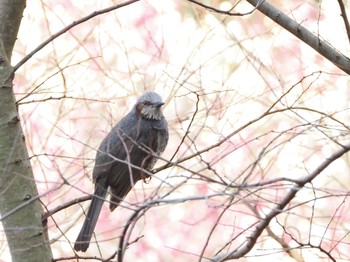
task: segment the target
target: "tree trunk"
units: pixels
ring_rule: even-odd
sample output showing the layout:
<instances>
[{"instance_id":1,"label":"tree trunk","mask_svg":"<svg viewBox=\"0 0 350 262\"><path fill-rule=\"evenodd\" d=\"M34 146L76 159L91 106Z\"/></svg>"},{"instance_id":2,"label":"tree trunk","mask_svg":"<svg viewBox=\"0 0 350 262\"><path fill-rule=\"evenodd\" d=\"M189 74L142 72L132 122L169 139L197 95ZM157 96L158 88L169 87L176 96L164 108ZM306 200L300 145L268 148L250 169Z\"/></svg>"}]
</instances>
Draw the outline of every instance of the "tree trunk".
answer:
<instances>
[{"instance_id":1,"label":"tree trunk","mask_svg":"<svg viewBox=\"0 0 350 262\"><path fill-rule=\"evenodd\" d=\"M25 1L9 0L0 0L0 113L0 207L1 219L13 261L50 261L52 257L49 243L47 239L41 222L42 208L39 200L34 178L26 149L25 142L18 115L15 99L12 88L13 70L9 62L19 27L25 5Z\"/></svg>"}]
</instances>

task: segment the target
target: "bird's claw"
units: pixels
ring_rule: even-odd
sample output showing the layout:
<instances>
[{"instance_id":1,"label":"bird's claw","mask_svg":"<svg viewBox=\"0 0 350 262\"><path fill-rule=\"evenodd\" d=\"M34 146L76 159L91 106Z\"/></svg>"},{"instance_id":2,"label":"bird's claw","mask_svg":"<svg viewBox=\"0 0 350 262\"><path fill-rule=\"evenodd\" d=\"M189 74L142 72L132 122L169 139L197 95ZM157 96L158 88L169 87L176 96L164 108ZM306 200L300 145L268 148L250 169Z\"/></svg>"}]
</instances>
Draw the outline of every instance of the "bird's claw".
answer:
<instances>
[{"instance_id":1,"label":"bird's claw","mask_svg":"<svg viewBox=\"0 0 350 262\"><path fill-rule=\"evenodd\" d=\"M147 184L151 181L152 177L149 175L142 173L141 177L143 181L143 182Z\"/></svg>"}]
</instances>

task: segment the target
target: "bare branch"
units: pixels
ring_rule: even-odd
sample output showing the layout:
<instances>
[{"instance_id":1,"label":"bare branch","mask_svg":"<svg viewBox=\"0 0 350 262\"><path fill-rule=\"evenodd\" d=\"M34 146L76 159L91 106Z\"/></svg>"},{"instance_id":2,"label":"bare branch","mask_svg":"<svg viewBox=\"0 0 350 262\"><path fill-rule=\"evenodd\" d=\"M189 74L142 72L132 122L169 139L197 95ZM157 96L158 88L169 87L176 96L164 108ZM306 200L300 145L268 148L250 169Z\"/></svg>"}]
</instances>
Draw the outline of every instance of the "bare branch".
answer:
<instances>
[{"instance_id":1,"label":"bare branch","mask_svg":"<svg viewBox=\"0 0 350 262\"><path fill-rule=\"evenodd\" d=\"M58 212L67 208L78 203L80 203L91 199L92 197L92 195L87 195L82 197L74 199L68 202L58 206L53 209L46 212L42 215L42 221L48 220L47 219L47 218Z\"/></svg>"},{"instance_id":2,"label":"bare branch","mask_svg":"<svg viewBox=\"0 0 350 262\"><path fill-rule=\"evenodd\" d=\"M257 6L256 6L251 10L247 12L243 13L235 12L237 13L233 13L230 11L234 8L229 9L231 10L226 11L219 9L213 7L200 2L195 0L188 0L188 1L193 3L197 5L205 8L216 13L232 16L243 16L251 14L257 9L260 4L264 2L264 0L259 0L259 2Z\"/></svg>"},{"instance_id":3,"label":"bare branch","mask_svg":"<svg viewBox=\"0 0 350 262\"><path fill-rule=\"evenodd\" d=\"M246 0L251 4L256 7L262 13L291 33L307 44L342 70L348 74L350 74L350 59L335 49L326 42L321 40L318 36L314 35L303 26L290 18L285 14L266 1L260 2L260 0Z\"/></svg>"},{"instance_id":4,"label":"bare branch","mask_svg":"<svg viewBox=\"0 0 350 262\"><path fill-rule=\"evenodd\" d=\"M350 145L347 145L336 152L328 158L319 166L311 173L307 175L296 183L294 185L285 196L259 223L251 235L247 240L245 244L240 248L231 252L226 253L217 255L212 258L211 257L211 261L220 262L229 260L239 258L243 256L249 252L254 246L258 238L262 233L268 226L271 220L283 211L283 210L290 202L295 196L301 188L305 187L305 184L309 183L316 177L332 163L350 150Z\"/></svg>"},{"instance_id":5,"label":"bare branch","mask_svg":"<svg viewBox=\"0 0 350 262\"><path fill-rule=\"evenodd\" d=\"M83 23L95 17L118 9L127 6L136 2L141 1L139 0L131 0L121 4L117 4L107 8L96 11L92 13L91 14L71 23L71 24L62 29L50 37L31 52L27 55L20 61L14 66L14 72L16 71L34 55L47 45L58 37L62 35L78 25Z\"/></svg>"},{"instance_id":6,"label":"bare branch","mask_svg":"<svg viewBox=\"0 0 350 262\"><path fill-rule=\"evenodd\" d=\"M330 61L343 71L350 75L350 59L335 49L330 45L326 42L320 39L320 37L313 34L303 26L299 23L296 22L279 10L265 0L246 0L255 7L251 12L243 14L239 13L230 13L230 11L223 11L201 3L197 1L191 0L187 0L212 11L222 14L229 15L233 15L240 16L252 13L256 9L262 13L304 42ZM349 30L350 32L348 21L345 10L344 5L342 10L342 0L338 0L341 8L344 21L348 34L349 40L350 42Z\"/></svg>"},{"instance_id":7,"label":"bare branch","mask_svg":"<svg viewBox=\"0 0 350 262\"><path fill-rule=\"evenodd\" d=\"M341 15L343 19L347 34L349 42L350 44L350 26L349 21L347 15L345 6L342 0L338 0L339 6L341 11Z\"/></svg>"}]
</instances>

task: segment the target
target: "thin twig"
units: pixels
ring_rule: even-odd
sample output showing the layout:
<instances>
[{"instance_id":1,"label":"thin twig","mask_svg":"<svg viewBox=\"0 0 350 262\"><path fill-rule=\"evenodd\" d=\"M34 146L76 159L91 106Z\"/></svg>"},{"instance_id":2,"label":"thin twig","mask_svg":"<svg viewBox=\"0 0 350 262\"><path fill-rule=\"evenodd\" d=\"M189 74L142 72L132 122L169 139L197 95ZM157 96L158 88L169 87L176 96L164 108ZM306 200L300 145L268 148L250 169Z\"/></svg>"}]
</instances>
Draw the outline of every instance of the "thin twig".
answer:
<instances>
[{"instance_id":1,"label":"thin twig","mask_svg":"<svg viewBox=\"0 0 350 262\"><path fill-rule=\"evenodd\" d=\"M95 17L112 11L129 5L139 1L141 0L131 0L126 2L119 4L114 5L110 7L96 11L92 13L91 14L71 23L71 24L65 27L50 37L42 43L31 52L27 55L13 67L14 71L15 72L35 54L38 52L55 39L60 36L67 32L78 25L83 23Z\"/></svg>"},{"instance_id":2,"label":"thin twig","mask_svg":"<svg viewBox=\"0 0 350 262\"><path fill-rule=\"evenodd\" d=\"M172 156L169 161L172 161L176 155L179 151L181 146L184 142L184 141L190 132L190 129L198 112L200 99L199 95L195 92L197 97L196 105L195 110L193 114L189 124L186 131L179 144L177 148Z\"/></svg>"},{"instance_id":3,"label":"thin twig","mask_svg":"<svg viewBox=\"0 0 350 262\"><path fill-rule=\"evenodd\" d=\"M92 195L85 195L87 196L80 197L72 200L56 207L55 208L44 213L43 212L42 219L43 221L50 217L54 214L69 207L78 203L80 203L91 199L92 197Z\"/></svg>"},{"instance_id":4,"label":"thin twig","mask_svg":"<svg viewBox=\"0 0 350 262\"><path fill-rule=\"evenodd\" d=\"M204 8L214 12L217 13L225 15L234 16L243 16L251 14L256 10L261 3L265 1L266 0L259 0L259 3L253 9L249 11L244 13L236 12L235 13L231 12L229 11L231 10L226 11L212 7L212 6L207 5L195 0L188 0L188 1L193 3Z\"/></svg>"},{"instance_id":5,"label":"thin twig","mask_svg":"<svg viewBox=\"0 0 350 262\"><path fill-rule=\"evenodd\" d=\"M271 220L275 217L280 214L296 195L306 184L311 182L323 171L333 162L338 159L346 153L350 151L350 144L346 146L344 146L327 158L310 174L306 175L297 182L292 187L289 191L273 209L262 219L260 221L251 235L247 239L246 243L240 248L226 253L222 253L215 256L211 258L211 261L220 262L226 261L231 259L240 258L249 252L254 246L259 237L262 233L268 226Z\"/></svg>"},{"instance_id":6,"label":"thin twig","mask_svg":"<svg viewBox=\"0 0 350 262\"><path fill-rule=\"evenodd\" d=\"M349 42L350 44L350 28L349 21L347 15L345 6L342 0L338 0L339 6L341 11L341 15L343 19L344 23L346 29Z\"/></svg>"}]
</instances>

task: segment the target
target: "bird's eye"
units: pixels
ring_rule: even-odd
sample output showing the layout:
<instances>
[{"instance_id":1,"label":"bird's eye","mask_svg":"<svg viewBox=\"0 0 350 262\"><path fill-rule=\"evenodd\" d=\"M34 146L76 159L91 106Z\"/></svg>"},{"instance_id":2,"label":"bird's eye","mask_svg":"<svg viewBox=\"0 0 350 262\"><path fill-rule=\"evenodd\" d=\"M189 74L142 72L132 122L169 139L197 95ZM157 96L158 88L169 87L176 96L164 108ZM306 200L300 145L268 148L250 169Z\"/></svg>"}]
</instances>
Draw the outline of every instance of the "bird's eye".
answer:
<instances>
[{"instance_id":1,"label":"bird's eye","mask_svg":"<svg viewBox=\"0 0 350 262\"><path fill-rule=\"evenodd\" d=\"M146 101L142 103L146 106L152 105L151 104L151 103L147 101Z\"/></svg>"}]
</instances>

